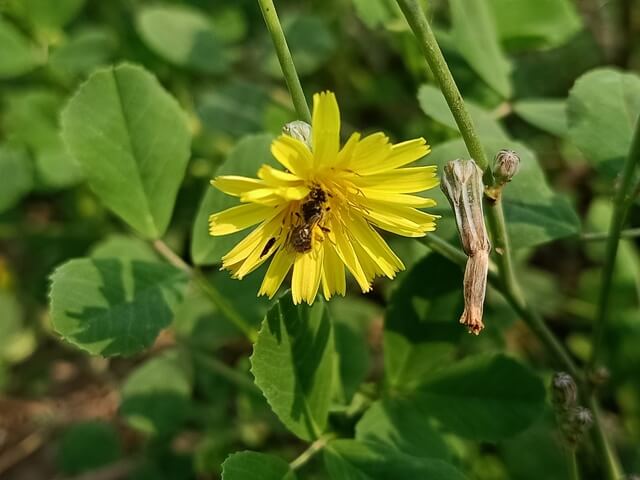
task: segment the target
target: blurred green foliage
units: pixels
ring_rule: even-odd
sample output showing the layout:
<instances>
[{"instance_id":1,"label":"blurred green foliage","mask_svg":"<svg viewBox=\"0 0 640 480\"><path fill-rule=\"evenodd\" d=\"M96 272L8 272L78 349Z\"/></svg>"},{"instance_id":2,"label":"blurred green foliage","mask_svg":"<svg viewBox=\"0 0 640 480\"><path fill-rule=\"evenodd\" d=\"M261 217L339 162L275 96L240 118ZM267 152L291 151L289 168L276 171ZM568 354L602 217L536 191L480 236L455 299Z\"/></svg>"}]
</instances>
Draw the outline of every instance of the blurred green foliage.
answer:
<instances>
[{"instance_id":1,"label":"blurred green foliage","mask_svg":"<svg viewBox=\"0 0 640 480\"><path fill-rule=\"evenodd\" d=\"M5 0L0 5L0 399L18 407L0 407L0 460L32 433L46 432L47 441L22 460L0 464L0 477L12 480L76 475L102 468L122 468L122 478L166 480L223 478L227 480L409 478L518 480L567 478L565 451L543 390L556 365L495 290L488 291L484 334L473 339L456 323L462 308L460 269L411 239L393 239L393 245L409 269L392 282L380 280L366 297L349 283L348 297L298 310L287 296L271 301L256 297L262 269L239 283L217 269L221 257L239 237L211 239L207 232L207 215L232 205L233 200L207 185L213 174L254 175L259 165L271 162L269 142L295 114L256 0ZM605 245L581 240L581 232L605 232L612 213L612 194L640 107L639 7L631 2L550 0L428 0L430 19L490 157L503 147L520 152L522 169L505 191L505 213L525 293L579 362L588 358ZM439 165L467 154L452 117L394 0L275 1L306 93L334 90L342 109L343 134L384 130L396 141L424 135L434 151L420 162ZM637 239L621 242L604 345L610 381L603 389L606 427L627 472L640 472L640 260ZM161 238L194 267L208 291L153 251L153 241ZM441 192L429 191L438 201L439 235L457 243L450 211ZM584 479L599 478L599 466L588 442L578 451ZM319 438L324 451L301 465L289 463ZM247 329L229 320L224 305L234 305ZM640 225L638 201L629 211L629 225ZM33 413L32 402L44 405L47 415ZM257 333L255 347L246 331Z\"/></svg>"}]
</instances>

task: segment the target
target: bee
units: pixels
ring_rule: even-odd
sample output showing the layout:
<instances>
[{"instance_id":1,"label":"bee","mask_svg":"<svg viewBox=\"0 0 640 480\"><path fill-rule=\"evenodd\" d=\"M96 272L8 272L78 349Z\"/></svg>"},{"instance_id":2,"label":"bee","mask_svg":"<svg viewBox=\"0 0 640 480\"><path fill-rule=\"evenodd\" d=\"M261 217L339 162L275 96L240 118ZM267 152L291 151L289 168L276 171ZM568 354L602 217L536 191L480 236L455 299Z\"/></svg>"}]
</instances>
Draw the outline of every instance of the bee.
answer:
<instances>
[{"instance_id":1,"label":"bee","mask_svg":"<svg viewBox=\"0 0 640 480\"><path fill-rule=\"evenodd\" d=\"M290 235L289 243L294 250L299 253L307 253L311 251L314 237L314 231L317 225L324 233L330 230L318 224L323 220L325 212L330 209L326 206L327 200L327 196L326 192L316 185L310 192L301 206L301 215L302 223L293 228Z\"/></svg>"}]
</instances>

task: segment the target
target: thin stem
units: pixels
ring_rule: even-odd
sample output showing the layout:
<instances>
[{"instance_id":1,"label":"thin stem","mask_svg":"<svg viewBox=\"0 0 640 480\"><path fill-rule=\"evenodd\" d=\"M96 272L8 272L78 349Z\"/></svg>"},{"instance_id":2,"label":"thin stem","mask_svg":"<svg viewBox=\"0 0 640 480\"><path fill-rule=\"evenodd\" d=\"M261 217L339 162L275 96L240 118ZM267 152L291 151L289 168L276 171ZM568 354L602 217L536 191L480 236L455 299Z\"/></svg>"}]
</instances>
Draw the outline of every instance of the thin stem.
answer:
<instances>
[{"instance_id":1,"label":"thin stem","mask_svg":"<svg viewBox=\"0 0 640 480\"><path fill-rule=\"evenodd\" d=\"M580 240L587 242L594 242L608 240L609 238L609 232L593 232L591 233L585 233L580 236ZM640 237L640 228L632 228L630 229L622 230L620 233L620 239L626 239Z\"/></svg>"},{"instance_id":2,"label":"thin stem","mask_svg":"<svg viewBox=\"0 0 640 480\"><path fill-rule=\"evenodd\" d=\"M569 480L580 480L580 476L577 463L577 459L576 452L575 448L571 448L567 453L568 465Z\"/></svg>"},{"instance_id":3,"label":"thin stem","mask_svg":"<svg viewBox=\"0 0 640 480\"><path fill-rule=\"evenodd\" d=\"M469 153L484 172L483 178L486 186L492 187L493 180L488 161L466 107L425 15L417 0L396 0L400 7L410 26L439 85L454 117ZM540 316L526 304L514 273L513 265L501 202L488 203L486 215L494 242L494 248L498 256L497 260L500 278L501 290L511 305L521 316L568 371L578 379L584 388L585 383L584 378L579 372L565 348L548 328ZM600 423L596 423L597 433L601 441L596 443L600 456L606 464L607 474L610 478L618 473L609 459L615 459L614 451L610 449ZM621 227L618 227L615 240L616 247ZM638 143L636 134L631 157ZM597 406L597 401L593 398L593 405ZM629 176L622 177L627 180Z\"/></svg>"},{"instance_id":4,"label":"thin stem","mask_svg":"<svg viewBox=\"0 0 640 480\"><path fill-rule=\"evenodd\" d=\"M614 209L609 228L605 257L601 279L601 284L594 326L593 349L588 368L593 369L598 361L601 353L602 343L606 322L613 276L620 237L628 208L627 207L628 202L627 195L630 189L635 169L640 162L640 120L636 124L635 131L631 147L622 171L620 184L614 198Z\"/></svg>"},{"instance_id":5,"label":"thin stem","mask_svg":"<svg viewBox=\"0 0 640 480\"><path fill-rule=\"evenodd\" d=\"M300 120L311 123L311 115L289 48L276 11L275 6L272 0L258 0L267 28L272 38L279 62L297 114Z\"/></svg>"},{"instance_id":6,"label":"thin stem","mask_svg":"<svg viewBox=\"0 0 640 480\"><path fill-rule=\"evenodd\" d=\"M466 108L463 99L446 62L429 23L418 0L396 0L412 30L436 79L447 102L466 145L469 153L476 163L484 172L485 185L493 185L493 176L486 155L474 126L473 121Z\"/></svg>"},{"instance_id":7,"label":"thin stem","mask_svg":"<svg viewBox=\"0 0 640 480\"><path fill-rule=\"evenodd\" d=\"M201 272L188 264L178 255L163 241L158 239L152 243L156 251L168 262L172 265L188 274L201 291L206 295L225 317L247 336L252 343L257 339L257 333L254 328L249 325L244 318L235 308L231 303L227 301L221 293L208 280Z\"/></svg>"},{"instance_id":8,"label":"thin stem","mask_svg":"<svg viewBox=\"0 0 640 480\"><path fill-rule=\"evenodd\" d=\"M327 434L322 436L316 440L304 451L295 459L289 464L291 469L295 471L300 468L308 462L313 456L322 450L331 439L335 438L335 434Z\"/></svg>"},{"instance_id":9,"label":"thin stem","mask_svg":"<svg viewBox=\"0 0 640 480\"><path fill-rule=\"evenodd\" d=\"M598 401L592 393L588 398L588 405L593 415L595 427L592 434L596 446L604 463L606 480L620 480L625 478L620 462L615 451L611 445L606 435Z\"/></svg>"},{"instance_id":10,"label":"thin stem","mask_svg":"<svg viewBox=\"0 0 640 480\"><path fill-rule=\"evenodd\" d=\"M153 246L158 253L166 260L172 265L181 270L192 276L194 271L192 267L188 264L178 255L163 241L158 239L153 242Z\"/></svg>"}]
</instances>

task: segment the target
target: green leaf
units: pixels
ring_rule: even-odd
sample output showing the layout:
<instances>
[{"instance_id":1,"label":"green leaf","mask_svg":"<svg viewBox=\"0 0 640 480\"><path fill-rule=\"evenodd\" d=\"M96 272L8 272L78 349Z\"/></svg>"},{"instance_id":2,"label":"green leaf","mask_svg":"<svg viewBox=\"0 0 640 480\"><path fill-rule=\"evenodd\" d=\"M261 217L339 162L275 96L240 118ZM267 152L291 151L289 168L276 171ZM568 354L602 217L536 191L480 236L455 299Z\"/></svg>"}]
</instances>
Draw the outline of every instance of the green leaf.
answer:
<instances>
[{"instance_id":1,"label":"green leaf","mask_svg":"<svg viewBox=\"0 0 640 480\"><path fill-rule=\"evenodd\" d=\"M157 238L163 235L168 226L178 190L184 175L189 156L190 137L185 116L175 100L163 89L154 76L140 67L125 64L96 72L78 90L62 113L62 135L72 154L82 166L92 189L106 206L146 237Z\"/></svg>"},{"instance_id":2,"label":"green leaf","mask_svg":"<svg viewBox=\"0 0 640 480\"><path fill-rule=\"evenodd\" d=\"M118 355L130 355L150 346L160 331L170 324L175 308L181 301L187 282L186 274L172 266L124 258L84 258L69 261L56 269L51 278L51 314L54 327L66 340L89 353L107 356Z\"/></svg>"},{"instance_id":3,"label":"green leaf","mask_svg":"<svg viewBox=\"0 0 640 480\"><path fill-rule=\"evenodd\" d=\"M328 305L334 325L336 350L342 389L340 396L343 403L347 404L370 371L371 362L368 339L368 335L372 323L376 317L381 318L381 309L373 303L361 297L335 297Z\"/></svg>"},{"instance_id":4,"label":"green leaf","mask_svg":"<svg viewBox=\"0 0 640 480\"><path fill-rule=\"evenodd\" d=\"M426 458L418 458L395 451L391 451L387 448L379 445L351 440L336 440L329 443L325 449L324 456L326 466L331 478L335 480L369 480L414 479L465 480L465 476L452 466L441 460Z\"/></svg>"},{"instance_id":5,"label":"green leaf","mask_svg":"<svg viewBox=\"0 0 640 480\"><path fill-rule=\"evenodd\" d=\"M139 34L146 45L158 55L176 65L192 69L200 72L217 74L225 72L228 68L230 61L226 50L214 31L211 22L203 13L190 7L173 5L144 6L138 13L136 20L136 27Z\"/></svg>"},{"instance_id":6,"label":"green leaf","mask_svg":"<svg viewBox=\"0 0 640 480\"><path fill-rule=\"evenodd\" d=\"M64 43L51 52L49 60L49 66L56 74L66 79L72 79L86 74L97 67L105 65L113 55L116 45L116 40L113 34L109 30L98 28L93 28L80 31L72 36Z\"/></svg>"},{"instance_id":7,"label":"green leaf","mask_svg":"<svg viewBox=\"0 0 640 480\"><path fill-rule=\"evenodd\" d=\"M247 232L240 232L222 237L210 237L209 232L209 215L231 207L239 203L237 198L225 194L208 185L207 189L198 210L193 228L191 247L191 255L195 265L208 265L220 262L221 257L225 254L247 234ZM264 164L277 166L270 152L270 147L273 137L267 134L245 136L237 144L217 171L215 175L238 175L252 177L256 177L259 167Z\"/></svg>"},{"instance_id":8,"label":"green leaf","mask_svg":"<svg viewBox=\"0 0 640 480\"><path fill-rule=\"evenodd\" d=\"M582 25L579 14L570 0L491 0L487 2L495 19L495 22L500 39L507 47L515 49L549 48L561 45L567 41L582 29Z\"/></svg>"},{"instance_id":9,"label":"green leaf","mask_svg":"<svg viewBox=\"0 0 640 480\"><path fill-rule=\"evenodd\" d=\"M462 282L462 274L460 269L440 255L432 254L424 258L408 271L391 297L385 320L384 339L384 357L386 381L391 389L409 391L421 383L425 376L442 367L452 360L456 349L456 343L464 333L458 322L463 303L461 288ZM431 277L437 273L437 281L424 282L424 279Z\"/></svg>"},{"instance_id":10,"label":"green leaf","mask_svg":"<svg viewBox=\"0 0 640 480\"><path fill-rule=\"evenodd\" d=\"M576 235L580 230L579 218L571 205L566 198L552 191L548 185L535 154L524 145L517 142L488 139L484 142L485 150L491 159L499 149L507 148L516 151L521 159L519 172L504 189L503 198L507 227L514 249L526 248L545 243L560 238ZM457 158L470 158L463 141L459 139L437 145L421 163L438 165L440 171L449 160ZM449 216L450 212L446 198L438 189L432 189L427 193L439 203L434 212Z\"/></svg>"},{"instance_id":11,"label":"green leaf","mask_svg":"<svg viewBox=\"0 0 640 480\"><path fill-rule=\"evenodd\" d=\"M207 132L216 135L224 134L236 137L251 133L256 133L264 130L264 123L265 112L270 103L269 97L266 91L257 85L242 81L233 81L229 83L218 87L214 90L208 90L197 98L197 112L204 128Z\"/></svg>"},{"instance_id":12,"label":"green leaf","mask_svg":"<svg viewBox=\"0 0 640 480\"><path fill-rule=\"evenodd\" d=\"M524 120L540 129L559 137L563 137L567 135L568 129L568 123L566 109L566 100L554 99L532 99L528 100L523 100L513 103L513 111Z\"/></svg>"},{"instance_id":13,"label":"green leaf","mask_svg":"<svg viewBox=\"0 0 640 480\"><path fill-rule=\"evenodd\" d=\"M95 421L74 424L63 433L57 453L57 463L62 472L68 475L75 475L102 467L115 461L121 457L121 446L117 431L111 424Z\"/></svg>"},{"instance_id":14,"label":"green leaf","mask_svg":"<svg viewBox=\"0 0 640 480\"><path fill-rule=\"evenodd\" d=\"M31 161L24 151L9 147L4 146L0 146L0 179L1 177L4 185L0 189L0 212L7 210L18 204L21 199L30 192L33 186L33 167Z\"/></svg>"},{"instance_id":15,"label":"green leaf","mask_svg":"<svg viewBox=\"0 0 640 480\"><path fill-rule=\"evenodd\" d=\"M85 4L85 0L9 0L9 8L17 15L21 17L35 27L41 29L60 29L76 17Z\"/></svg>"},{"instance_id":16,"label":"green leaf","mask_svg":"<svg viewBox=\"0 0 640 480\"><path fill-rule=\"evenodd\" d=\"M374 402L356 426L356 439L362 442L377 443L382 447L391 449L409 455L420 458L438 458L446 460L450 459L451 455L442 437L434 428L429 418L420 412L390 399Z\"/></svg>"},{"instance_id":17,"label":"green leaf","mask_svg":"<svg viewBox=\"0 0 640 480\"><path fill-rule=\"evenodd\" d=\"M119 234L113 234L106 238L92 248L90 256L93 258L114 258L136 260L148 262L159 262L159 257L150 245L142 239L136 237Z\"/></svg>"},{"instance_id":18,"label":"green leaf","mask_svg":"<svg viewBox=\"0 0 640 480\"><path fill-rule=\"evenodd\" d=\"M291 295L287 293L267 314L255 344L251 362L255 382L262 391L272 409L289 430L302 439L310 441L317 438L325 431L331 399L333 395L335 350L332 327L327 309L324 303L319 301L312 306L302 305L294 306Z\"/></svg>"},{"instance_id":19,"label":"green leaf","mask_svg":"<svg viewBox=\"0 0 640 480\"><path fill-rule=\"evenodd\" d=\"M368 27L372 29L388 23L396 18L396 11L394 3L387 0L352 0L357 14L360 18Z\"/></svg>"},{"instance_id":20,"label":"green leaf","mask_svg":"<svg viewBox=\"0 0 640 480\"><path fill-rule=\"evenodd\" d=\"M171 350L144 363L130 374L123 386L121 394L122 398L119 412L131 426L147 434L154 435L162 435L174 432L183 424L189 413L192 387L192 375L189 364L177 351Z\"/></svg>"},{"instance_id":21,"label":"green leaf","mask_svg":"<svg viewBox=\"0 0 640 480\"><path fill-rule=\"evenodd\" d=\"M43 54L17 28L7 21L0 17L0 79L8 79L21 76L31 71L43 63Z\"/></svg>"},{"instance_id":22,"label":"green leaf","mask_svg":"<svg viewBox=\"0 0 640 480\"><path fill-rule=\"evenodd\" d=\"M222 480L295 480L296 476L290 468L288 463L281 458L262 453L247 451L233 453L225 460L222 466Z\"/></svg>"},{"instance_id":23,"label":"green leaf","mask_svg":"<svg viewBox=\"0 0 640 480\"><path fill-rule=\"evenodd\" d=\"M509 98L512 93L512 89L510 77L511 67L503 52L499 43L492 15L486 0L450 0L452 31L452 41L464 58L478 75L491 87L504 98Z\"/></svg>"},{"instance_id":24,"label":"green leaf","mask_svg":"<svg viewBox=\"0 0 640 480\"><path fill-rule=\"evenodd\" d=\"M578 79L570 92L568 103L569 133L570 137L586 157L601 171L613 177L619 173L625 158L629 151L633 132L640 110L640 77L632 73L626 73L608 68L601 68L589 72Z\"/></svg>"},{"instance_id":25,"label":"green leaf","mask_svg":"<svg viewBox=\"0 0 640 480\"><path fill-rule=\"evenodd\" d=\"M337 43L332 32L321 17L309 15L284 15L282 25L298 74L302 76L311 74L315 72L328 62L336 49ZM268 50L268 57L264 63L266 72L277 78L281 78L282 74L275 52L270 44Z\"/></svg>"},{"instance_id":26,"label":"green leaf","mask_svg":"<svg viewBox=\"0 0 640 480\"><path fill-rule=\"evenodd\" d=\"M429 84L423 84L418 91L418 100L421 108L427 116L441 124L458 131L458 127L443 95L439 88ZM476 104L471 101L465 101L465 104L473 120L479 135L483 137L506 139L508 138L508 134L491 112Z\"/></svg>"},{"instance_id":27,"label":"green leaf","mask_svg":"<svg viewBox=\"0 0 640 480\"><path fill-rule=\"evenodd\" d=\"M480 440L493 441L510 436L528 427L544 411L545 391L542 381L527 368L518 362L500 354L474 356L439 370L430 378L426 380L420 388L411 398L410 404L425 414L436 418L444 428L458 435Z\"/></svg>"}]
</instances>

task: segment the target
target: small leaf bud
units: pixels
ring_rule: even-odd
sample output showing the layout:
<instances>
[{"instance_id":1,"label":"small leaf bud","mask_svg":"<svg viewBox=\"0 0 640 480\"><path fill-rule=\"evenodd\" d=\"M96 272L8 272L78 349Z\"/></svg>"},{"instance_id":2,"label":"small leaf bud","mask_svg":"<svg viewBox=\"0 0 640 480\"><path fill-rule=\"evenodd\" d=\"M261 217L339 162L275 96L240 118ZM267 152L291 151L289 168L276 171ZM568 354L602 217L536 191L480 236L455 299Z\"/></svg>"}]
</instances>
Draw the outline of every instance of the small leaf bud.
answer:
<instances>
[{"instance_id":1,"label":"small leaf bud","mask_svg":"<svg viewBox=\"0 0 640 480\"><path fill-rule=\"evenodd\" d=\"M504 149L499 151L495 158L493 171L496 184L503 185L511 181L513 177L517 174L520 164L520 158L515 151Z\"/></svg>"}]
</instances>

